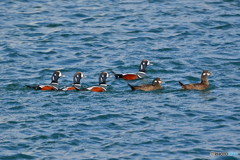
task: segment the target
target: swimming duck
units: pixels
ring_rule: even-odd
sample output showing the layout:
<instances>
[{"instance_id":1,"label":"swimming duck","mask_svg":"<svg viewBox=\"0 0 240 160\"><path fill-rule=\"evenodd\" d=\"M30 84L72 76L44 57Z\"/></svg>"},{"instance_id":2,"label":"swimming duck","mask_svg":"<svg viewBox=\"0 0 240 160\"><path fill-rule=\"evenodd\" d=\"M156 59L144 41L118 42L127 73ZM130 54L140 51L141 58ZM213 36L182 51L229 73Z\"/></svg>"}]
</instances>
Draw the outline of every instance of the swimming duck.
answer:
<instances>
[{"instance_id":1,"label":"swimming duck","mask_svg":"<svg viewBox=\"0 0 240 160\"><path fill-rule=\"evenodd\" d=\"M102 72L99 77L99 85L97 86L91 86L80 90L83 91L88 91L99 92L103 92L107 90L107 87L106 80L109 76L110 77L108 73L106 72Z\"/></svg>"},{"instance_id":2,"label":"swimming duck","mask_svg":"<svg viewBox=\"0 0 240 160\"><path fill-rule=\"evenodd\" d=\"M133 80L143 78L146 76L145 70L148 65L153 65L147 60L143 60L140 65L139 70L137 73L132 73L118 74L114 73L116 72L111 71L114 75L116 78L117 79L122 78L126 80Z\"/></svg>"},{"instance_id":3,"label":"swimming duck","mask_svg":"<svg viewBox=\"0 0 240 160\"><path fill-rule=\"evenodd\" d=\"M152 82L152 84L146 84L135 86L133 86L128 83L128 84L131 88L133 90L139 90L148 91L157 90L162 88L161 83L163 83L161 79L159 78L155 78Z\"/></svg>"},{"instance_id":4,"label":"swimming duck","mask_svg":"<svg viewBox=\"0 0 240 160\"><path fill-rule=\"evenodd\" d=\"M73 84L70 86L66 86L60 89L60 90L64 91L73 90L80 90L81 89L81 85L80 82L81 78L82 78L86 77L81 73L83 72L76 72L74 75L73 80Z\"/></svg>"},{"instance_id":5,"label":"swimming duck","mask_svg":"<svg viewBox=\"0 0 240 160\"><path fill-rule=\"evenodd\" d=\"M34 86L26 85L27 87L32 88L38 90L59 90L59 88L58 79L63 76L61 72L59 71L55 71L52 76L52 80L50 84L46 85L38 85Z\"/></svg>"},{"instance_id":6,"label":"swimming duck","mask_svg":"<svg viewBox=\"0 0 240 160\"><path fill-rule=\"evenodd\" d=\"M209 72L211 71L205 70L204 70L201 75L201 82L199 83L185 84L185 85L179 81L179 83L182 87L182 89L188 89L188 90L192 89L201 90L205 90L207 87L208 89L209 83L207 79L208 75L209 76L213 74Z\"/></svg>"}]
</instances>

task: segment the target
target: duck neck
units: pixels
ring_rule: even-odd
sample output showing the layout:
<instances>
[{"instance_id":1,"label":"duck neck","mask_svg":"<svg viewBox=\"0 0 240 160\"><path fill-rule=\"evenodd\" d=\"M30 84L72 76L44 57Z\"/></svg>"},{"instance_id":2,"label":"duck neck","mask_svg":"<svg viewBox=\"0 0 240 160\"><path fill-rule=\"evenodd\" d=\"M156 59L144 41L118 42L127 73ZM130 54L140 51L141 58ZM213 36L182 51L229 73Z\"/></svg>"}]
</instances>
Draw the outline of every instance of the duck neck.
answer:
<instances>
[{"instance_id":1,"label":"duck neck","mask_svg":"<svg viewBox=\"0 0 240 160\"><path fill-rule=\"evenodd\" d=\"M204 84L209 85L208 81L206 76L202 76L201 79L201 83Z\"/></svg>"},{"instance_id":2,"label":"duck neck","mask_svg":"<svg viewBox=\"0 0 240 160\"><path fill-rule=\"evenodd\" d=\"M139 68L139 72L145 72L145 70L147 66L145 63L141 63Z\"/></svg>"},{"instance_id":3,"label":"duck neck","mask_svg":"<svg viewBox=\"0 0 240 160\"><path fill-rule=\"evenodd\" d=\"M53 77L52 80L51 84L52 83L58 83L58 79Z\"/></svg>"},{"instance_id":4,"label":"duck neck","mask_svg":"<svg viewBox=\"0 0 240 160\"><path fill-rule=\"evenodd\" d=\"M73 80L74 84L80 84L80 82L81 78L76 77L75 76Z\"/></svg>"},{"instance_id":5,"label":"duck neck","mask_svg":"<svg viewBox=\"0 0 240 160\"><path fill-rule=\"evenodd\" d=\"M104 84L106 84L106 78L105 77L101 77L100 75L99 80L99 85Z\"/></svg>"}]
</instances>

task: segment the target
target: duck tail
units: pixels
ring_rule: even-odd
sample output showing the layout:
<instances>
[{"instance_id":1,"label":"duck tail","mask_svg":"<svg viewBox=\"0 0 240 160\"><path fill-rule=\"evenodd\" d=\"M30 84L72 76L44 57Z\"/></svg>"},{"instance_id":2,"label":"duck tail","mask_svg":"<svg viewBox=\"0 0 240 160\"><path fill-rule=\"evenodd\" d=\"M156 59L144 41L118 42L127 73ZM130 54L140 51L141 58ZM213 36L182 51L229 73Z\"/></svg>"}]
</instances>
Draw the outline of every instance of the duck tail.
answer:
<instances>
[{"instance_id":1,"label":"duck tail","mask_svg":"<svg viewBox=\"0 0 240 160\"><path fill-rule=\"evenodd\" d=\"M131 85L128 83L128 85L132 88L130 89L135 90L135 88Z\"/></svg>"},{"instance_id":2,"label":"duck tail","mask_svg":"<svg viewBox=\"0 0 240 160\"><path fill-rule=\"evenodd\" d=\"M42 89L38 86L32 86L26 85L26 87L34 89L40 90Z\"/></svg>"},{"instance_id":3,"label":"duck tail","mask_svg":"<svg viewBox=\"0 0 240 160\"><path fill-rule=\"evenodd\" d=\"M184 84L179 81L179 83L182 87Z\"/></svg>"},{"instance_id":4,"label":"duck tail","mask_svg":"<svg viewBox=\"0 0 240 160\"><path fill-rule=\"evenodd\" d=\"M123 78L123 75L121 74L116 74L115 72L111 71L115 77L116 79L121 78Z\"/></svg>"},{"instance_id":5,"label":"duck tail","mask_svg":"<svg viewBox=\"0 0 240 160\"><path fill-rule=\"evenodd\" d=\"M32 88L32 86L26 85L26 87Z\"/></svg>"},{"instance_id":6,"label":"duck tail","mask_svg":"<svg viewBox=\"0 0 240 160\"><path fill-rule=\"evenodd\" d=\"M112 69L111 71L114 75L115 76L116 75L114 71L113 73Z\"/></svg>"}]
</instances>

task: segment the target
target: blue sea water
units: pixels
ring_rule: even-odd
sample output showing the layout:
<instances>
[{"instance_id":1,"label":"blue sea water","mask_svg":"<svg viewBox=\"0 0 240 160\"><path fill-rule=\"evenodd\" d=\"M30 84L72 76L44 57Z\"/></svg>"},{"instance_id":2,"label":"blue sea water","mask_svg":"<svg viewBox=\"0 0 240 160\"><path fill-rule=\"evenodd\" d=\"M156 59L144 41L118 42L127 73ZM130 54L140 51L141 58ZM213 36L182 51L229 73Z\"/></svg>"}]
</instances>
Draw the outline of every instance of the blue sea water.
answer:
<instances>
[{"instance_id":1,"label":"blue sea water","mask_svg":"<svg viewBox=\"0 0 240 160\"><path fill-rule=\"evenodd\" d=\"M211 157L209 152L236 152L240 154L240 59L240 2L236 0L177 0L97 0L1 0L0 5L0 134L0 159L152 159L240 159L240 155ZM74 73L80 71L88 77L81 80L81 85L85 87L98 84L98 77L101 72L106 71L113 77L107 79L108 91L103 93L85 92L35 91L24 85L50 84L52 73L56 70L60 71L66 76L59 79L59 86L71 85ZM151 83L154 78L159 77L165 82L162 90L149 92L137 91L132 91L124 80L115 80L110 71L118 73L137 72L142 59L148 59L153 65L146 68L147 75L144 79L128 82L133 85ZM202 70L210 70L214 75L209 77L210 87L203 91L184 91L178 83L193 83L199 82Z\"/></svg>"}]
</instances>

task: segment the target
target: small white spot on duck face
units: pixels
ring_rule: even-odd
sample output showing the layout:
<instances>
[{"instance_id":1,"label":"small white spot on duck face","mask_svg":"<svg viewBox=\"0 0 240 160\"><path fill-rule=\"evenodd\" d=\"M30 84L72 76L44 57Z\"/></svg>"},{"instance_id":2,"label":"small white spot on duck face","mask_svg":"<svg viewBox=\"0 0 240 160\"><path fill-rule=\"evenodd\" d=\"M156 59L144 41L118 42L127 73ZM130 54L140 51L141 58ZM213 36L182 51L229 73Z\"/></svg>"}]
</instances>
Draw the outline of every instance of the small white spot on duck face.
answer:
<instances>
[{"instance_id":1,"label":"small white spot on duck face","mask_svg":"<svg viewBox=\"0 0 240 160\"><path fill-rule=\"evenodd\" d=\"M160 84L163 82L160 80L156 81Z\"/></svg>"},{"instance_id":2,"label":"small white spot on duck face","mask_svg":"<svg viewBox=\"0 0 240 160\"><path fill-rule=\"evenodd\" d=\"M205 74L207 73L203 73L203 76L207 75Z\"/></svg>"}]
</instances>

